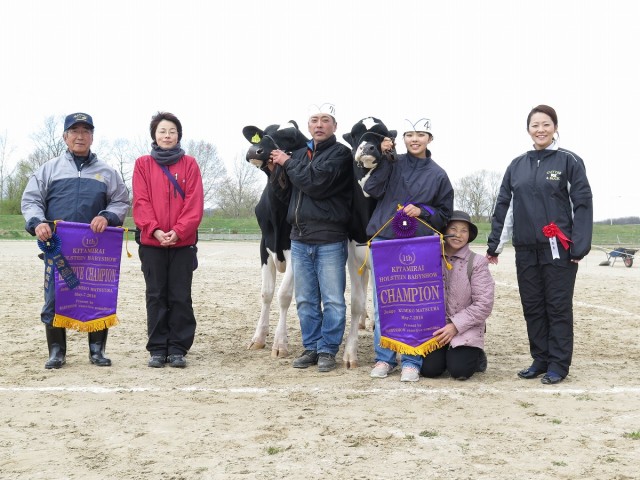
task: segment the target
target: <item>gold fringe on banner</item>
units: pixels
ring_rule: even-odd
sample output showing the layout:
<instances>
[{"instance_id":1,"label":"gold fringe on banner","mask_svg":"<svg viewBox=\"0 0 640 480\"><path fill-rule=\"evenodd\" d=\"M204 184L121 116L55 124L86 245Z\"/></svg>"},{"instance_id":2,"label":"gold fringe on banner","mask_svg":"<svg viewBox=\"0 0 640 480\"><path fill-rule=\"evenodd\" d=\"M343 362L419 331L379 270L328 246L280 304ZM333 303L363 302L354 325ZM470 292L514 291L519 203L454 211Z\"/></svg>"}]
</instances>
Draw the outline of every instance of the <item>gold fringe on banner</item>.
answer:
<instances>
[{"instance_id":1,"label":"gold fringe on banner","mask_svg":"<svg viewBox=\"0 0 640 480\"><path fill-rule=\"evenodd\" d=\"M94 332L103 330L110 328L119 324L119 322L116 314L110 315L93 320L84 322L59 314L55 314L52 326L72 329L83 332Z\"/></svg>"},{"instance_id":2,"label":"gold fringe on banner","mask_svg":"<svg viewBox=\"0 0 640 480\"><path fill-rule=\"evenodd\" d=\"M435 339L430 339L419 346L413 347L402 342L383 336L380 339L380 345L401 354L416 355L425 356L441 347Z\"/></svg>"}]
</instances>

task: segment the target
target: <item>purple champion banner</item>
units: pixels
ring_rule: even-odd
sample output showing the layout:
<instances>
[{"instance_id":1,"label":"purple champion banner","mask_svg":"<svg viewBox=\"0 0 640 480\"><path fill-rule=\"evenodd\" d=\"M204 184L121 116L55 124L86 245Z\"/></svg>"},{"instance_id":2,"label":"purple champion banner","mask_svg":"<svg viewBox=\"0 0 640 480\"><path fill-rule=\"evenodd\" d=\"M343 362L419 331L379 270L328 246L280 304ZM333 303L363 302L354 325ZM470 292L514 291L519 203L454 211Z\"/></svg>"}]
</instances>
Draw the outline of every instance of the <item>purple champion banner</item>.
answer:
<instances>
[{"instance_id":1,"label":"purple champion banner","mask_svg":"<svg viewBox=\"0 0 640 480\"><path fill-rule=\"evenodd\" d=\"M426 355L440 347L433 337L433 333L446 324L443 278L442 273L442 249L439 235L413 238L379 241L371 243L374 276L381 332L381 346L405 354Z\"/></svg>"},{"instance_id":2,"label":"purple champion banner","mask_svg":"<svg viewBox=\"0 0 640 480\"><path fill-rule=\"evenodd\" d=\"M116 313L121 254L122 253L123 229L109 226L103 233L93 233L88 224L61 221L56 223L56 232L61 241L61 251L79 281L79 285L71 290L56 270L55 275L55 315L53 324L59 327L70 328L82 331L99 331L118 324Z\"/></svg>"}]
</instances>

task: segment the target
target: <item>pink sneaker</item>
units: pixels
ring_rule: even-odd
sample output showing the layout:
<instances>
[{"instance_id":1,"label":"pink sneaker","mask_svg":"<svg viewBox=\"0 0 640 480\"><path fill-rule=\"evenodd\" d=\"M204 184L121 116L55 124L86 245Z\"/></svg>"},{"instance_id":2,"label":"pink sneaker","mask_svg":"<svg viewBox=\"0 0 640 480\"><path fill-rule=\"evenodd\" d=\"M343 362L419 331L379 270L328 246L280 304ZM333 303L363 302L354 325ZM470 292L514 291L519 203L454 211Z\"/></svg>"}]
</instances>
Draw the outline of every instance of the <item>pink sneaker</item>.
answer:
<instances>
[{"instance_id":1,"label":"pink sneaker","mask_svg":"<svg viewBox=\"0 0 640 480\"><path fill-rule=\"evenodd\" d=\"M373 378L387 378L388 374L392 372L394 368L387 363L382 361L378 361L375 365L373 369L371 370L370 375Z\"/></svg>"},{"instance_id":2,"label":"pink sneaker","mask_svg":"<svg viewBox=\"0 0 640 480\"><path fill-rule=\"evenodd\" d=\"M402 382L419 382L419 371L416 367L412 366L402 366L401 379Z\"/></svg>"}]
</instances>

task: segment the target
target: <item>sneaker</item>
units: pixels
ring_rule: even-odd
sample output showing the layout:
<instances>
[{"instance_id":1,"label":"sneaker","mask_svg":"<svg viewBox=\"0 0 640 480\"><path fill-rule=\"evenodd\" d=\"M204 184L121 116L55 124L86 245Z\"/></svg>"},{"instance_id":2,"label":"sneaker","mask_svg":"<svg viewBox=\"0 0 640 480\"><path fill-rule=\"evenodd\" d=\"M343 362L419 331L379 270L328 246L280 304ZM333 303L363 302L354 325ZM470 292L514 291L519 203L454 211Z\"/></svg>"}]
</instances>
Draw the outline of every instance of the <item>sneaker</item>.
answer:
<instances>
[{"instance_id":1,"label":"sneaker","mask_svg":"<svg viewBox=\"0 0 640 480\"><path fill-rule=\"evenodd\" d=\"M166 361L166 357L162 355L152 355L148 363L148 367L155 368L163 368L165 365Z\"/></svg>"},{"instance_id":2,"label":"sneaker","mask_svg":"<svg viewBox=\"0 0 640 480\"><path fill-rule=\"evenodd\" d=\"M167 362L171 367L178 368L185 368L187 365L186 360L183 355L179 354L172 354L167 357Z\"/></svg>"},{"instance_id":3,"label":"sneaker","mask_svg":"<svg viewBox=\"0 0 640 480\"><path fill-rule=\"evenodd\" d=\"M309 350L305 350L299 357L294 360L292 364L293 368L307 368L312 365L318 364L318 355L316 351Z\"/></svg>"},{"instance_id":4,"label":"sneaker","mask_svg":"<svg viewBox=\"0 0 640 480\"><path fill-rule=\"evenodd\" d=\"M419 379L419 369L414 366L402 366L401 379L402 382L417 382Z\"/></svg>"},{"instance_id":5,"label":"sneaker","mask_svg":"<svg viewBox=\"0 0 640 480\"><path fill-rule=\"evenodd\" d=\"M481 350L480 356L478 360L478 364L476 370L476 372L482 373L486 371L487 370L488 362L487 356L484 350Z\"/></svg>"},{"instance_id":6,"label":"sneaker","mask_svg":"<svg viewBox=\"0 0 640 480\"><path fill-rule=\"evenodd\" d=\"M336 363L335 356L329 353L321 352L323 353L318 354L318 358L317 362L318 366L318 372L328 372L336 368Z\"/></svg>"},{"instance_id":7,"label":"sneaker","mask_svg":"<svg viewBox=\"0 0 640 480\"><path fill-rule=\"evenodd\" d=\"M370 377L375 378L385 378L395 369L386 362L382 361L378 361L373 368L370 373Z\"/></svg>"}]
</instances>

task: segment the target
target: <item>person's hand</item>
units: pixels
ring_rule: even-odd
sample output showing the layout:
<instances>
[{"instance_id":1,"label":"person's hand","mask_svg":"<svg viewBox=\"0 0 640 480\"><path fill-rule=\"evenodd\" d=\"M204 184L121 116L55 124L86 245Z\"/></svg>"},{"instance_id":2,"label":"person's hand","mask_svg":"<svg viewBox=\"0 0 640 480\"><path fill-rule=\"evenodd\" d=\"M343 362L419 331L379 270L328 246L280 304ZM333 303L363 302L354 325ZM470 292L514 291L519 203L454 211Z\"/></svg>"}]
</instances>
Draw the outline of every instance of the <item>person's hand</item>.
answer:
<instances>
[{"instance_id":1,"label":"person's hand","mask_svg":"<svg viewBox=\"0 0 640 480\"><path fill-rule=\"evenodd\" d=\"M164 231L160 229L156 229L153 233L153 237L162 245L162 244L165 240L167 235Z\"/></svg>"},{"instance_id":2,"label":"person's hand","mask_svg":"<svg viewBox=\"0 0 640 480\"><path fill-rule=\"evenodd\" d=\"M571 262L574 263L578 264L580 261L580 259L571 259Z\"/></svg>"},{"instance_id":3,"label":"person's hand","mask_svg":"<svg viewBox=\"0 0 640 480\"><path fill-rule=\"evenodd\" d=\"M286 161L291 157L284 152L276 149L271 152L270 157L272 163L279 165L283 165L287 162Z\"/></svg>"},{"instance_id":4,"label":"person's hand","mask_svg":"<svg viewBox=\"0 0 640 480\"><path fill-rule=\"evenodd\" d=\"M447 323L445 326L435 331L433 336L441 347L451 342L453 338L457 335L458 331L453 323Z\"/></svg>"},{"instance_id":5,"label":"person's hand","mask_svg":"<svg viewBox=\"0 0 640 480\"><path fill-rule=\"evenodd\" d=\"M268 162L267 160L266 166L269 171L269 172L273 172L275 170L276 166L271 159Z\"/></svg>"},{"instance_id":6,"label":"person's hand","mask_svg":"<svg viewBox=\"0 0 640 480\"><path fill-rule=\"evenodd\" d=\"M488 254L486 254L486 258L490 264L494 264L497 265L498 263L498 256L492 256Z\"/></svg>"},{"instance_id":7,"label":"person's hand","mask_svg":"<svg viewBox=\"0 0 640 480\"><path fill-rule=\"evenodd\" d=\"M52 235L52 232L49 224L44 222L39 224L38 224L34 230L35 233L37 238L42 241L46 241L50 239Z\"/></svg>"},{"instance_id":8,"label":"person's hand","mask_svg":"<svg viewBox=\"0 0 640 480\"><path fill-rule=\"evenodd\" d=\"M90 229L95 233L101 233L105 231L108 225L108 220L104 217L99 215L95 217L91 221L90 225Z\"/></svg>"},{"instance_id":9,"label":"person's hand","mask_svg":"<svg viewBox=\"0 0 640 480\"><path fill-rule=\"evenodd\" d=\"M178 242L179 238L175 231L171 230L171 231L165 233L164 236L164 241L160 243L162 246L167 247L175 245Z\"/></svg>"},{"instance_id":10,"label":"person's hand","mask_svg":"<svg viewBox=\"0 0 640 480\"><path fill-rule=\"evenodd\" d=\"M421 212L420 208L412 204L409 204L405 206L403 210L406 215L410 217L416 217L420 216Z\"/></svg>"}]
</instances>

